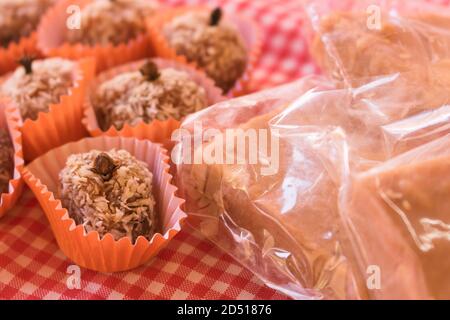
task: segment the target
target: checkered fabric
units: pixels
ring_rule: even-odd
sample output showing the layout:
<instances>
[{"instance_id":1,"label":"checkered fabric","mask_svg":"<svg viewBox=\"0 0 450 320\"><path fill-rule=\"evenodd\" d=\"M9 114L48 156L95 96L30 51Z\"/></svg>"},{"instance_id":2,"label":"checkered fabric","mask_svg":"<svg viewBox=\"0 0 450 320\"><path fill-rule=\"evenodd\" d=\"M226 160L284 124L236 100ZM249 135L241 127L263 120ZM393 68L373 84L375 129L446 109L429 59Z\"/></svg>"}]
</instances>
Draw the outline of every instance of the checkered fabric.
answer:
<instances>
[{"instance_id":1,"label":"checkered fabric","mask_svg":"<svg viewBox=\"0 0 450 320\"><path fill-rule=\"evenodd\" d=\"M159 255L146 265L128 272L104 274L83 269L80 270L80 289L70 287L73 263L59 250L45 216L31 192L28 188L20 200L20 205L0 221L0 299L7 299L285 299L286 297L267 287L247 270L236 263L231 257L191 230L182 230Z\"/></svg>"},{"instance_id":2,"label":"checkered fabric","mask_svg":"<svg viewBox=\"0 0 450 320\"><path fill-rule=\"evenodd\" d=\"M112 274L103 274L82 269L80 288L69 289L67 283L71 276L71 261L59 250L45 216L31 192L27 189L15 209L0 220L0 299L286 299L287 297L267 287L249 271L243 268L228 255L204 239L193 230L186 229L179 233L159 255L146 265L132 271ZM260 61L254 73L253 90L284 83L317 71L311 62L301 33L302 25L302 15L301 0L230 0L208 1L195 0L188 2L194 4L205 3L224 6L228 10L244 13L254 18L265 37ZM170 4L187 3L181 0L169 0ZM448 2L448 0L436 0L436 2Z\"/></svg>"}]
</instances>

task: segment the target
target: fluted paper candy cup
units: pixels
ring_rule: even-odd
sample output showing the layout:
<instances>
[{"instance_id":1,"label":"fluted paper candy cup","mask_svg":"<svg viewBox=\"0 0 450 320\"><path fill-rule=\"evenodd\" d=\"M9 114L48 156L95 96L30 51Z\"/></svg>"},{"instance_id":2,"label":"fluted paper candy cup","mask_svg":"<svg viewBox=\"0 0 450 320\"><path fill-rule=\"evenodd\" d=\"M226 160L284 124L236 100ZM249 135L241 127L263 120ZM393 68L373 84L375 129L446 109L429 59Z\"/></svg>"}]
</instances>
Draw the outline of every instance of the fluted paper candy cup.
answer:
<instances>
[{"instance_id":1,"label":"fluted paper candy cup","mask_svg":"<svg viewBox=\"0 0 450 320\"><path fill-rule=\"evenodd\" d=\"M69 17L67 10L70 7L77 6L81 9L93 0L63 0L49 10L43 18L38 28L37 35L37 47L47 56L57 56L72 59L78 59L84 57L95 57L97 64L97 71L99 72L118 65L150 56L152 54L149 40L147 36L143 34L125 43L117 45L112 44L91 46L82 44L71 44L66 41L66 34L68 29L66 24Z\"/></svg>"},{"instance_id":2,"label":"fluted paper candy cup","mask_svg":"<svg viewBox=\"0 0 450 320\"><path fill-rule=\"evenodd\" d=\"M43 209L51 225L52 230L60 248L66 256L80 266L93 270L103 272L116 272L132 269L145 263L153 257L177 234L186 215L180 207L184 201L175 195L177 189L171 182L172 176L168 173L169 169L167 151L159 145L146 140L139 140L130 138L104 137L88 138L59 147L38 158L25 168L23 174L25 181L34 193ZM82 225L76 225L74 220L70 218L67 210L63 206L57 195L59 180L58 175L65 165L68 157L73 154L88 152L94 150L108 151L112 149L122 149L126 150L139 160L145 162L153 175L152 189L155 198L161 232L154 235L150 241L140 235L134 244L127 236L116 241L110 233L101 238L96 230L87 233Z\"/></svg>"},{"instance_id":3,"label":"fluted paper candy cup","mask_svg":"<svg viewBox=\"0 0 450 320\"><path fill-rule=\"evenodd\" d=\"M91 57L75 62L74 79L74 84L69 90L68 94L61 96L58 104L49 105L49 112L40 112L36 120L28 119L24 120L19 116L19 124L22 135L23 145L23 150L25 161L30 161L50 150L56 147L72 141L76 141L88 135L85 128L82 123L83 113L83 104L86 91L90 82L94 76L95 72L95 61ZM9 108L19 109L19 106L10 101Z\"/></svg>"},{"instance_id":4,"label":"fluted paper candy cup","mask_svg":"<svg viewBox=\"0 0 450 320\"><path fill-rule=\"evenodd\" d=\"M246 69L243 75L237 81L233 88L227 94L229 97L242 95L247 93L251 90L250 85L252 78L253 71L261 53L262 41L261 33L257 25L249 18L233 13L225 17L236 27L244 42L247 50L248 58ZM168 9L152 19L147 19L147 27L153 52L159 57L175 60L185 64L191 65L200 70L202 69L193 62L188 62L184 56L177 54L175 50L169 45L162 32L165 25L178 16L193 10L206 11L210 11L209 7L196 6L191 7L184 7Z\"/></svg>"},{"instance_id":5,"label":"fluted paper candy cup","mask_svg":"<svg viewBox=\"0 0 450 320\"><path fill-rule=\"evenodd\" d=\"M40 52L37 48L37 33L33 32L30 36L26 37L22 37L17 43L14 42L10 44L5 48L0 48L0 75L4 74L11 71L15 69L18 65L17 61L19 57L25 54L31 55L36 57L40 57L42 56Z\"/></svg>"},{"instance_id":6,"label":"fluted paper candy cup","mask_svg":"<svg viewBox=\"0 0 450 320\"><path fill-rule=\"evenodd\" d=\"M0 98L0 128L4 129L7 128L14 148L14 170L12 179L9 182L9 187L8 192L0 195L0 218L5 215L7 211L13 207L20 196L23 188L23 181L20 172L23 168L24 162L22 150L22 143L21 134L19 130L19 115L17 110L7 108L8 103L4 98Z\"/></svg>"},{"instance_id":7,"label":"fluted paper candy cup","mask_svg":"<svg viewBox=\"0 0 450 320\"><path fill-rule=\"evenodd\" d=\"M166 145L170 142L172 132L180 126L180 122L172 118L165 121L155 120L149 123L141 122L134 126L127 124L119 131L113 125L104 133L99 126L95 111L90 98L91 94L93 94L100 84L113 78L117 75L127 72L139 70L147 60L142 60L110 69L100 74L92 84L90 94L86 95L83 123L88 131L93 136L103 135L112 136L133 137L141 139L146 139ZM225 99L221 94L221 90L214 85L213 81L200 72L191 67L176 61L155 58L151 60L157 65L159 69L168 68L173 68L188 73L192 80L205 89L207 96L208 105L212 105Z\"/></svg>"}]
</instances>

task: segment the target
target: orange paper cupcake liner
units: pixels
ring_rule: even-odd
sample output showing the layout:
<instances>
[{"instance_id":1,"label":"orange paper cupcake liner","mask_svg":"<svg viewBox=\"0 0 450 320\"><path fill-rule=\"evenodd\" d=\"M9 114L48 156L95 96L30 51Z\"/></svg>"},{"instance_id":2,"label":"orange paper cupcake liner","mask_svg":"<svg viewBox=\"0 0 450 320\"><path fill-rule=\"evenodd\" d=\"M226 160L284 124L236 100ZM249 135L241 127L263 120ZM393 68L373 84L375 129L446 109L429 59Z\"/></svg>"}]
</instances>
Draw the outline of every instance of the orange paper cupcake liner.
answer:
<instances>
[{"instance_id":1,"label":"orange paper cupcake liner","mask_svg":"<svg viewBox=\"0 0 450 320\"><path fill-rule=\"evenodd\" d=\"M18 64L17 61L22 55L27 54L38 58L42 56L41 52L37 49L37 33L33 32L29 37L22 37L18 43L13 42L5 48L0 48L0 75L4 74L13 70L17 67Z\"/></svg>"},{"instance_id":2,"label":"orange paper cupcake liner","mask_svg":"<svg viewBox=\"0 0 450 320\"><path fill-rule=\"evenodd\" d=\"M237 28L246 46L248 54L248 60L246 69L242 77L238 79L234 87L227 94L228 97L234 97L249 93L251 89L250 85L252 80L252 75L258 60L261 54L262 42L262 38L261 33L257 25L251 20L233 13L226 16ZM169 9L155 17L147 21L147 27L153 52L159 57L175 60L185 64L191 65L200 70L202 69L193 62L189 63L185 57L177 54L173 48L169 44L162 33L165 24L169 22L175 17L183 14L189 11L196 10L210 10L208 7L193 6L191 7L184 7Z\"/></svg>"},{"instance_id":3,"label":"orange paper cupcake liner","mask_svg":"<svg viewBox=\"0 0 450 320\"><path fill-rule=\"evenodd\" d=\"M92 80L95 74L95 61L91 58L87 58L76 62L76 66L74 74L74 85L70 89L68 94L61 96L59 104L49 105L49 112L41 112L36 120L27 119L23 121L20 116L20 129L22 134L23 150L25 161L30 161L50 150L65 143L78 140L88 135L85 128L82 123L84 98L89 84ZM10 102L10 107L16 109L20 107Z\"/></svg>"},{"instance_id":4,"label":"orange paper cupcake liner","mask_svg":"<svg viewBox=\"0 0 450 320\"><path fill-rule=\"evenodd\" d=\"M21 133L19 129L19 121L20 115L18 114L18 110L7 108L8 104L4 97L0 101L0 128L8 128L9 133L14 149L14 171L12 180L9 181L9 188L8 193L4 193L0 195L0 218L5 215L7 211L13 207L22 193L23 185L23 181L20 173L23 168L24 162L22 148L22 142Z\"/></svg>"},{"instance_id":5,"label":"orange paper cupcake liner","mask_svg":"<svg viewBox=\"0 0 450 320\"><path fill-rule=\"evenodd\" d=\"M165 121L155 120L149 123L141 122L134 126L127 124L119 131L113 125L104 133L100 128L96 116L94 108L91 103L90 95L86 95L83 123L88 131L93 136L97 136L104 135L111 136L134 137L140 139L147 139L155 142L165 144L163 145L169 148L172 132L180 126L180 122L172 118ZM221 94L221 90L215 86L212 80L207 77L202 73L191 67L176 61L155 58L151 60L160 68L172 68L183 71L189 74L192 80L205 89L207 94L208 105L212 105L225 99ZM106 71L100 74L92 84L90 92L92 94L99 85L121 73L138 70L144 64L146 60L143 60L126 64Z\"/></svg>"},{"instance_id":6,"label":"orange paper cupcake liner","mask_svg":"<svg viewBox=\"0 0 450 320\"><path fill-rule=\"evenodd\" d=\"M172 176L168 173L169 169L167 151L158 144L145 140L117 137L98 137L94 138L88 138L56 148L34 161L23 170L23 176L25 181L34 193L43 209L51 225L52 230L60 248L66 256L80 266L93 270L103 272L115 272L129 270L144 264L157 254L178 232L186 215L180 208L184 201L175 195L177 189L171 182ZM150 170L153 174L153 187L157 210L158 210L161 233L156 233L150 241L141 236L133 244L128 236L115 241L110 233L101 238L96 230L87 233L82 225L76 225L74 220L70 218L68 212L57 197L57 191L59 182L58 177L59 173L65 165L67 158L72 154L88 152L94 150L108 151L112 149L125 149L138 159L147 163Z\"/></svg>"},{"instance_id":7,"label":"orange paper cupcake liner","mask_svg":"<svg viewBox=\"0 0 450 320\"><path fill-rule=\"evenodd\" d=\"M143 34L128 42L118 45L111 44L91 46L80 44L71 44L65 41L65 37L67 29L66 23L69 16L66 11L69 6L77 5L81 8L93 0L63 0L50 9L42 19L37 32L37 47L47 56L57 56L72 59L78 59L84 57L94 57L97 62L97 71L100 72L107 69L127 62L144 58L151 55L151 48L149 40L147 36Z\"/></svg>"}]
</instances>

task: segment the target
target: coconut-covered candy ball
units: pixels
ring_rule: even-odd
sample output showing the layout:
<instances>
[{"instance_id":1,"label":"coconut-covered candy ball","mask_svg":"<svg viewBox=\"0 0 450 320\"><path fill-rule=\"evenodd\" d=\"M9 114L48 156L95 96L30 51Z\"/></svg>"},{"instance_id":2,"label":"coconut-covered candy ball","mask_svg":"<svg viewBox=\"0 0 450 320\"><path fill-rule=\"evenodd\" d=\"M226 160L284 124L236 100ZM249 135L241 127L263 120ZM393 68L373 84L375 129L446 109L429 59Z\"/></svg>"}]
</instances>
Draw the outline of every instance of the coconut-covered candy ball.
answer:
<instances>
[{"instance_id":1,"label":"coconut-covered candy ball","mask_svg":"<svg viewBox=\"0 0 450 320\"><path fill-rule=\"evenodd\" d=\"M191 79L188 73L171 68L158 69L155 63L149 61L143 65L140 70L122 73L99 85L92 97L92 101L100 127L106 131L112 126L120 130L127 123L132 126L142 121L148 123L155 119L164 120L171 118L178 120L189 114L200 110L207 106L207 99L206 90Z\"/></svg>"},{"instance_id":2,"label":"coconut-covered candy ball","mask_svg":"<svg viewBox=\"0 0 450 320\"><path fill-rule=\"evenodd\" d=\"M14 164L14 153L13 146L8 133L6 129L0 129L0 194L8 192L9 181L13 178Z\"/></svg>"},{"instance_id":3,"label":"coconut-covered candy ball","mask_svg":"<svg viewBox=\"0 0 450 320\"><path fill-rule=\"evenodd\" d=\"M212 11L211 13L197 10L178 16L164 26L163 33L168 43L178 54L186 57L189 62L193 62L201 68L215 81L217 86L227 92L234 86L236 82L244 73L247 63L247 51L244 43L237 29L229 22L222 18L222 12L219 8Z\"/></svg>"},{"instance_id":4,"label":"coconut-covered candy ball","mask_svg":"<svg viewBox=\"0 0 450 320\"><path fill-rule=\"evenodd\" d=\"M68 94L70 87L73 86L74 80L73 74L74 70L74 64L72 61L59 58L52 58L34 61L32 57L24 56L20 61L21 65L15 71L1 86L0 91L7 96L18 106L23 120L30 119L35 121L38 117L39 112L48 112L50 104L58 104L62 95Z\"/></svg>"},{"instance_id":5,"label":"coconut-covered candy ball","mask_svg":"<svg viewBox=\"0 0 450 320\"><path fill-rule=\"evenodd\" d=\"M152 180L153 176L144 162L139 161L128 152L124 150L113 150L105 152L95 150L87 153L71 155L59 176L60 184L60 197L63 205L68 211L70 216L76 223L84 226L86 232L94 230L98 232L101 237L110 232L116 240L128 236L133 242L140 236L150 239L156 231L157 223L157 218L155 210L155 202L152 192Z\"/></svg>"},{"instance_id":6,"label":"coconut-covered candy ball","mask_svg":"<svg viewBox=\"0 0 450 320\"><path fill-rule=\"evenodd\" d=\"M0 47L6 47L11 43L19 41L21 37L29 36L37 27L41 17L49 7L53 4L55 0L0 0Z\"/></svg>"},{"instance_id":7,"label":"coconut-covered candy ball","mask_svg":"<svg viewBox=\"0 0 450 320\"><path fill-rule=\"evenodd\" d=\"M149 0L95 0L83 7L81 11L81 28L69 30L66 37L68 42L73 43L80 43L88 45L105 45L110 44L117 45L133 39L145 32L145 19L156 13L157 6L156 2Z\"/></svg>"}]
</instances>

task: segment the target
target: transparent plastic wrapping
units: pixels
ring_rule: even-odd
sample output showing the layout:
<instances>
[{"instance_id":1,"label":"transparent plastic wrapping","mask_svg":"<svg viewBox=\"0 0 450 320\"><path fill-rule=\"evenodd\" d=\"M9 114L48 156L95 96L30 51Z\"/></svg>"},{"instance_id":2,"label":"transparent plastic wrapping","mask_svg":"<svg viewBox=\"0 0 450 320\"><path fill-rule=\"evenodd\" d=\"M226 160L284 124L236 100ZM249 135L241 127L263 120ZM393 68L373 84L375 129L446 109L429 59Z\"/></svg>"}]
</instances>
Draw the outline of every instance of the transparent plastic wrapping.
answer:
<instances>
[{"instance_id":1,"label":"transparent plastic wrapping","mask_svg":"<svg viewBox=\"0 0 450 320\"><path fill-rule=\"evenodd\" d=\"M372 290L372 297L385 299L414 298L431 299L429 298L450 299L450 278L448 274L450 265L450 133L441 138L398 156L366 172L356 175L342 197L342 215L352 240L351 241L362 273L374 266L380 271L380 290Z\"/></svg>"},{"instance_id":2,"label":"transparent plastic wrapping","mask_svg":"<svg viewBox=\"0 0 450 320\"><path fill-rule=\"evenodd\" d=\"M410 116L405 113L393 112L392 108L409 108L401 99L417 103L409 96L395 94L395 86L408 85L395 79L376 79L357 88L344 88L341 83L315 76L263 92L219 103L187 118L173 138L179 141L171 154L178 166L178 184L185 199L190 223L227 252L273 287L296 299L364 299L394 297L405 299L413 298L450 297L450 293L432 295L427 286L426 277L414 279L419 269L424 268L421 260L413 255L414 248L400 238L402 225L391 225L379 218L388 219L392 213L373 211L373 218L364 207L353 209L350 196L360 201L358 205L364 206L364 199L371 200L375 193L361 194L366 190L353 183L362 183L358 177L388 165L397 154L413 153L419 161L422 155L418 150L424 145L438 143L450 134L448 123L450 111L446 106ZM375 237L373 243L387 252L374 256L382 271L386 268L380 289L369 287L365 266L371 264L359 257L371 251L372 238L364 238L361 245L356 240L367 228L372 230L365 235ZM387 224L384 236L379 237L383 223ZM353 219L357 220L357 229L353 230ZM433 171L438 182L442 175ZM391 250L389 240L395 241ZM235 134L236 140L227 140ZM398 272L389 275L390 269Z\"/></svg>"},{"instance_id":3,"label":"transparent plastic wrapping","mask_svg":"<svg viewBox=\"0 0 450 320\"><path fill-rule=\"evenodd\" d=\"M319 1L307 1L305 8L312 21L311 46L313 55L329 77L309 77L280 87L220 103L188 117L173 137L178 142L171 155L177 166L177 182L185 199L190 223L271 286L296 299L441 299L450 298L450 277L444 273L450 269L448 250L450 246L450 164L449 159L450 121L450 34L444 13L419 1L375 1L376 8L380 9L381 30L367 29L368 1Z\"/></svg>"},{"instance_id":4,"label":"transparent plastic wrapping","mask_svg":"<svg viewBox=\"0 0 450 320\"><path fill-rule=\"evenodd\" d=\"M378 0L374 1L362 0L333 1L327 0L305 0L305 11L309 18L311 29L306 31L310 42L310 49L313 57L327 75L340 82L340 86L355 88L354 93L371 92L362 102L366 108L379 109L381 117L386 117L383 133L389 142L386 151L389 156L393 156L432 139L442 136L449 132L448 105L450 101L450 10L423 0L402 1L396 0ZM402 121L405 117L414 116L416 117Z\"/></svg>"},{"instance_id":5,"label":"transparent plastic wrapping","mask_svg":"<svg viewBox=\"0 0 450 320\"><path fill-rule=\"evenodd\" d=\"M377 124L383 137L381 145L374 145L374 149L383 146L382 160L367 171L352 170L348 180L341 186L339 208L344 228L350 240L348 251L352 253L352 265L359 269L359 274L365 274L370 270L380 270L380 289L367 291L370 298L428 298L450 299L450 277L446 274L450 268L450 197L449 172L450 115L449 111L450 93L450 9L423 1L305 1L306 12L310 19L312 28L309 32L311 54L324 72L354 93L371 92L374 96L366 96L362 104L379 112L383 121Z\"/></svg>"},{"instance_id":6,"label":"transparent plastic wrapping","mask_svg":"<svg viewBox=\"0 0 450 320\"><path fill-rule=\"evenodd\" d=\"M405 73L409 80L419 82L427 88L427 94L434 96L442 91L449 83L448 68L450 64L450 11L446 8L431 4L427 1L419 0L400 1L390 0L360 0L354 1L304 0L306 13L311 23L311 30L306 31L310 44L310 50L313 57L323 71L334 78L342 80L355 87L354 81L358 82L367 78L400 73Z\"/></svg>"}]
</instances>

